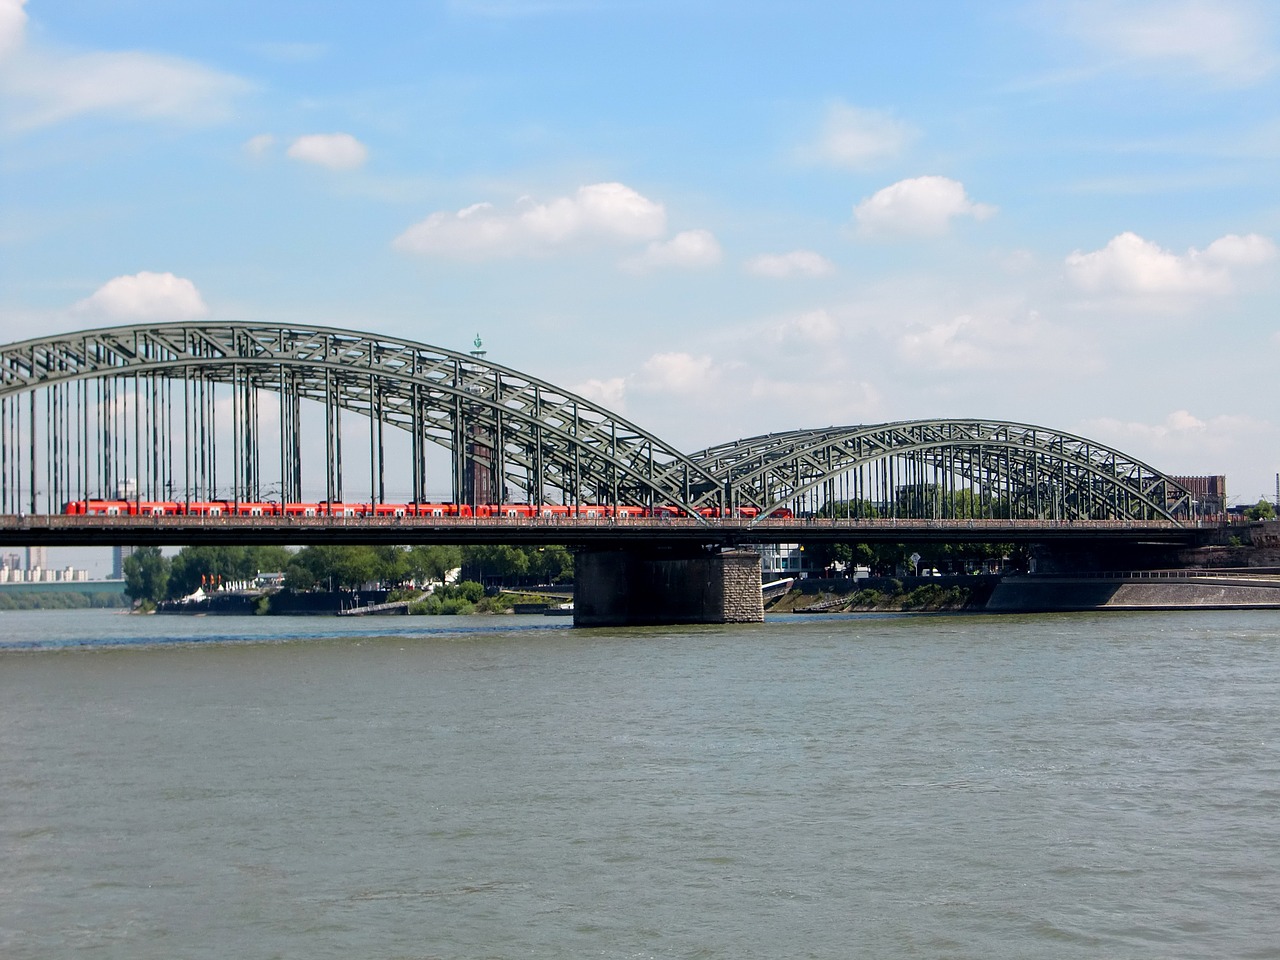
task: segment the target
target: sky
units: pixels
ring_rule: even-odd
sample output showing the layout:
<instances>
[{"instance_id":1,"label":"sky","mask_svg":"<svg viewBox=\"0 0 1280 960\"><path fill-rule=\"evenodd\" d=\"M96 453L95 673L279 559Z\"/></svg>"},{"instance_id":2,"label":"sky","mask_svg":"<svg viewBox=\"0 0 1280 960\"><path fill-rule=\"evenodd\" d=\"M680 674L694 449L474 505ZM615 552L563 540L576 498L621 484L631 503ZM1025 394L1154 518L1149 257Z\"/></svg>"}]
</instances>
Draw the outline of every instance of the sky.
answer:
<instances>
[{"instance_id":1,"label":"sky","mask_svg":"<svg viewBox=\"0 0 1280 960\"><path fill-rule=\"evenodd\" d=\"M1173 474L1226 474L1232 503L1274 497L1280 462L1280 314L1280 4L1247 0L1003 0L887 3L738 0L430 0L372 3L214 0L0 0L0 341L125 322L206 319L342 326L467 351L478 332L491 360L590 397L684 450L782 429L965 416L1033 423L1090 437Z\"/></svg>"}]
</instances>

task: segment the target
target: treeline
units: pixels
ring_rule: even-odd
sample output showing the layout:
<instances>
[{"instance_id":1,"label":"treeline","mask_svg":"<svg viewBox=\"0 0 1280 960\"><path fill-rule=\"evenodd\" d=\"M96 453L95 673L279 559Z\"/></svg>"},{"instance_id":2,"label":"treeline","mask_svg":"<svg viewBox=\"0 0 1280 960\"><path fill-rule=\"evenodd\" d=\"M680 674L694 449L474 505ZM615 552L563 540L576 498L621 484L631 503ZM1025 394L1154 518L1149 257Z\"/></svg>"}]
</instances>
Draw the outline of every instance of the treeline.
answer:
<instances>
[{"instance_id":1,"label":"treeline","mask_svg":"<svg viewBox=\"0 0 1280 960\"><path fill-rule=\"evenodd\" d=\"M121 593L89 590L81 591L17 591L5 590L0 592L0 611L103 608L117 608L128 605L128 599Z\"/></svg>"},{"instance_id":2,"label":"treeline","mask_svg":"<svg viewBox=\"0 0 1280 960\"><path fill-rule=\"evenodd\" d=\"M1026 566L1026 547L1005 543L916 543L910 544L852 543L820 543L806 544L804 549L816 566L827 568L838 562L850 567L865 566L875 576L894 576L901 570L910 571L913 566L909 556L917 553L920 558L917 568L946 570L964 568L966 564L980 565L991 560L1009 559L1016 566Z\"/></svg>"},{"instance_id":3,"label":"treeline","mask_svg":"<svg viewBox=\"0 0 1280 960\"><path fill-rule=\"evenodd\" d=\"M805 549L816 565L825 568L838 562L850 566L866 566L873 575L892 576L902 569L910 570L913 566L909 558L913 554L919 554L918 569L948 569L1010 557L1016 564L1025 563L1025 549L1008 543L952 543L948 542L899 544L849 542L807 544ZM976 497L970 489L944 491L938 484L911 484L898 489L895 507L891 508L865 500L835 500L823 505L815 516L831 518L878 519L893 515L908 516L932 515L959 518L1009 515L1009 505L1003 500Z\"/></svg>"},{"instance_id":4,"label":"treeline","mask_svg":"<svg viewBox=\"0 0 1280 960\"><path fill-rule=\"evenodd\" d=\"M564 546L516 547L501 545L471 546L372 546L316 545L294 550L277 546L188 546L168 558L156 547L140 547L124 561L125 593L133 600L155 603L190 595L198 588L254 579L260 573L283 573L285 587L294 590L353 590L374 582L389 590L443 582L450 571L461 567L466 578L483 582L529 577L542 582L564 582L573 578L573 554Z\"/></svg>"}]
</instances>

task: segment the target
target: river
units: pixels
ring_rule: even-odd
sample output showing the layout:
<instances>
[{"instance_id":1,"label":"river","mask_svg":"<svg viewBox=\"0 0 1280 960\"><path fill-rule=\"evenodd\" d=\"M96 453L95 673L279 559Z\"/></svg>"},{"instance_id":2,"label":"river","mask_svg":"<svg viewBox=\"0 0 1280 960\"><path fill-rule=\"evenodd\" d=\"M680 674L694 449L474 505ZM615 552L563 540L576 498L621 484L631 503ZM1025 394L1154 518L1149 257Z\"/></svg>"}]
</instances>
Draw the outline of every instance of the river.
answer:
<instances>
[{"instance_id":1,"label":"river","mask_svg":"<svg viewBox=\"0 0 1280 960\"><path fill-rule=\"evenodd\" d=\"M992 616L781 617L754 626L575 631L559 619L522 617L335 619L134 617L98 611L0 613L0 956L7 958L591 958L1280 957L1280 613L1273 611Z\"/></svg>"}]
</instances>

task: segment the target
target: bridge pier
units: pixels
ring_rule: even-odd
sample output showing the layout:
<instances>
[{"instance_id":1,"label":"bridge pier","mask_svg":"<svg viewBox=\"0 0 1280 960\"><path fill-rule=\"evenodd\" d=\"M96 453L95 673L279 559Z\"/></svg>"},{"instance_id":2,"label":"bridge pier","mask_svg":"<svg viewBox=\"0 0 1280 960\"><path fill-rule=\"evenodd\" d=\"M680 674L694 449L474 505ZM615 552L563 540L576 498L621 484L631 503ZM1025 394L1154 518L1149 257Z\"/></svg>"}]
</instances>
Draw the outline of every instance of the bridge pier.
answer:
<instances>
[{"instance_id":1,"label":"bridge pier","mask_svg":"<svg viewBox=\"0 0 1280 960\"><path fill-rule=\"evenodd\" d=\"M759 622L764 620L760 554L750 549L720 550L713 548L672 549L628 547L624 548L582 548L575 555L574 626L605 626Z\"/></svg>"}]
</instances>

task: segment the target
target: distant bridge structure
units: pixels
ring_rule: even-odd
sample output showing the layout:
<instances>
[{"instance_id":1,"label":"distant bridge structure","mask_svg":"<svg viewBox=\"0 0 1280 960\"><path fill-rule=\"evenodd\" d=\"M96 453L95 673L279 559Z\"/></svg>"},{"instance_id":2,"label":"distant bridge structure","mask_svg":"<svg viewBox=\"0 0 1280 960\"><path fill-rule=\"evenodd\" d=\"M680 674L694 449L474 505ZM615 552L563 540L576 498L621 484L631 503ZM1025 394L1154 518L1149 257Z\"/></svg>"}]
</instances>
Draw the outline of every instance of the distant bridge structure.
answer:
<instances>
[{"instance_id":1,"label":"distant bridge structure","mask_svg":"<svg viewBox=\"0 0 1280 960\"><path fill-rule=\"evenodd\" d=\"M1110 447L1062 431L993 420L942 419L790 431L739 440L687 454L634 423L560 387L475 355L375 334L313 326L223 322L142 324L45 336L0 347L0 515L58 514L66 501L83 500L281 502L318 501L588 504L676 507L710 532L718 523L793 536L795 523L777 523L784 516L855 521L1027 521L1029 527L1051 523L1181 526L1193 519L1190 494L1171 477ZM752 521L735 519L747 507Z\"/></svg>"}]
</instances>

